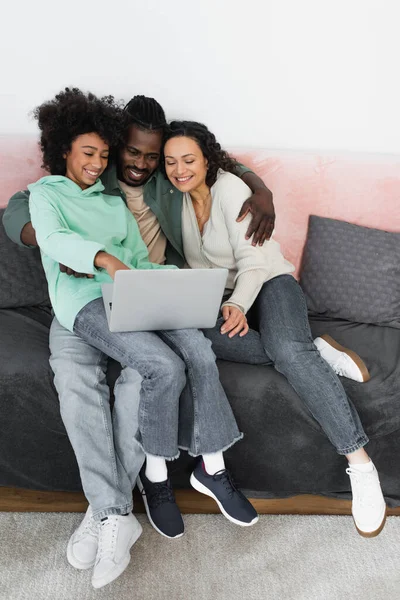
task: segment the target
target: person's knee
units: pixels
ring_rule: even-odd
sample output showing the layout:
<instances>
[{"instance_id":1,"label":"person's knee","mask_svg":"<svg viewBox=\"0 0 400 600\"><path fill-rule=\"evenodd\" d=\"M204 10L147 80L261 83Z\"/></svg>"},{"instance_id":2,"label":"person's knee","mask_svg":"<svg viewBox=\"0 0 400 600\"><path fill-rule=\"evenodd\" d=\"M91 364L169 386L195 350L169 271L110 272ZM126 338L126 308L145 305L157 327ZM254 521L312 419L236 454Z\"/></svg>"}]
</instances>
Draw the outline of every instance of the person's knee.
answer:
<instances>
[{"instance_id":1,"label":"person's knee","mask_svg":"<svg viewBox=\"0 0 400 600\"><path fill-rule=\"evenodd\" d=\"M205 373L211 368L215 368L216 357L212 347L213 339L211 339L201 332L199 330L197 335L193 337L190 344L184 347L182 351L185 354L186 362L189 366L195 367ZM221 335L220 333L216 333L216 335Z\"/></svg>"},{"instance_id":2,"label":"person's knee","mask_svg":"<svg viewBox=\"0 0 400 600\"><path fill-rule=\"evenodd\" d=\"M276 367L279 370L284 370L298 364L300 365L309 359L309 353L315 351L315 347L311 340L297 340L289 339L287 340L282 340L277 343L272 357Z\"/></svg>"},{"instance_id":3,"label":"person's knee","mask_svg":"<svg viewBox=\"0 0 400 600\"><path fill-rule=\"evenodd\" d=\"M186 376L185 363L176 355L171 350L171 353L167 355L161 355L154 357L148 376L153 379L156 378L162 381L167 386L177 386L183 388L186 383Z\"/></svg>"}]
</instances>

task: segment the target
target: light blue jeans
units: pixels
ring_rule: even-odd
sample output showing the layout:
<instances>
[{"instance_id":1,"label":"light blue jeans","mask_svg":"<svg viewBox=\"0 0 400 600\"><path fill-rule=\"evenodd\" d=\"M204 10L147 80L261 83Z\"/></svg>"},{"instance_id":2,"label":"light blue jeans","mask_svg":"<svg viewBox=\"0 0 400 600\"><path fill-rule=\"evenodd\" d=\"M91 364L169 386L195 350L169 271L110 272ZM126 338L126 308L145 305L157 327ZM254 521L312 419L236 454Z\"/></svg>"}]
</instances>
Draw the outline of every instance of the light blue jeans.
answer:
<instances>
[{"instance_id":1,"label":"light blue jeans","mask_svg":"<svg viewBox=\"0 0 400 600\"><path fill-rule=\"evenodd\" d=\"M54 381L59 398L62 419L77 459L84 493L93 510L96 520L111 514L125 514L132 510L132 491L144 459L144 452L135 437L138 429L138 412L140 397L141 378L138 372L127 367L123 368L114 388L115 401L112 413L110 406L110 392L106 379L108 357L100 351L64 328L54 318L50 331L50 363L55 376Z\"/></svg>"}]
</instances>

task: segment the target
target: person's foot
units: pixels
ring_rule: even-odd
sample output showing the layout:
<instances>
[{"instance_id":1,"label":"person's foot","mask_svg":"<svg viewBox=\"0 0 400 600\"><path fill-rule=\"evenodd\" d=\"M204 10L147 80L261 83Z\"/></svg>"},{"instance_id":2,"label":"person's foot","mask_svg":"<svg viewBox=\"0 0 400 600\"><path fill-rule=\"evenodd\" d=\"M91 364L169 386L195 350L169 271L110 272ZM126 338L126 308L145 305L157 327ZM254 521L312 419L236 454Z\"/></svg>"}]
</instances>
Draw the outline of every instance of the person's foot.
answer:
<instances>
[{"instance_id":1,"label":"person's foot","mask_svg":"<svg viewBox=\"0 0 400 600\"><path fill-rule=\"evenodd\" d=\"M84 518L79 526L72 535L68 543L67 550L67 558L69 563L76 569L90 569L95 563L98 546L98 540L99 524L94 520L92 510L89 504Z\"/></svg>"},{"instance_id":2,"label":"person's foot","mask_svg":"<svg viewBox=\"0 0 400 600\"><path fill-rule=\"evenodd\" d=\"M250 526L256 523L259 517L256 511L248 499L235 486L227 469L220 471L213 475L209 475L204 468L203 461L199 461L190 478L190 483L197 491L213 498L217 503L223 515L232 522L241 526Z\"/></svg>"},{"instance_id":3,"label":"person's foot","mask_svg":"<svg viewBox=\"0 0 400 600\"><path fill-rule=\"evenodd\" d=\"M364 537L375 537L381 532L384 526L386 518L386 504L382 492L377 471L373 463L371 463L372 469L368 471L358 469L359 466L349 465L346 471L350 478L353 498L352 503L352 513L356 528L359 534ZM362 464L360 468L366 468Z\"/></svg>"},{"instance_id":4,"label":"person's foot","mask_svg":"<svg viewBox=\"0 0 400 600\"><path fill-rule=\"evenodd\" d=\"M320 337L315 338L314 342L322 357L338 375L360 382L367 382L370 378L370 374L364 362L358 354L351 350L341 345L328 335L323 335Z\"/></svg>"},{"instance_id":5,"label":"person's foot","mask_svg":"<svg viewBox=\"0 0 400 600\"><path fill-rule=\"evenodd\" d=\"M130 549L142 533L142 527L132 513L125 515L110 515L101 521L99 525L99 538L98 549L92 577L92 584L94 588L98 589L108 584L121 575L128 565L130 561Z\"/></svg>"},{"instance_id":6,"label":"person's foot","mask_svg":"<svg viewBox=\"0 0 400 600\"><path fill-rule=\"evenodd\" d=\"M169 478L165 482L153 483L145 476L145 467L143 467L137 479L137 484L142 496L146 511L150 522L156 531L162 535L169 538L177 538L182 536L184 532L184 523L179 509L176 503L172 487Z\"/></svg>"}]
</instances>

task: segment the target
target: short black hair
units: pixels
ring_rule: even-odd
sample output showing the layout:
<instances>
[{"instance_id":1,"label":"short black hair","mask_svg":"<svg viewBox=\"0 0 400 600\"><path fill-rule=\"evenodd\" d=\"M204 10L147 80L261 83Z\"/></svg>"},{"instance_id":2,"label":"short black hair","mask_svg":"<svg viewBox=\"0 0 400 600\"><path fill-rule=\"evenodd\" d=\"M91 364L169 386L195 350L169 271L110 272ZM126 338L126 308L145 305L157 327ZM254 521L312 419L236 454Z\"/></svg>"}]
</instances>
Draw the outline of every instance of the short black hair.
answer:
<instances>
[{"instance_id":1,"label":"short black hair","mask_svg":"<svg viewBox=\"0 0 400 600\"><path fill-rule=\"evenodd\" d=\"M144 131L163 131L166 125L166 120L165 113L161 105L153 98L147 97L143 95L136 95L128 102L124 109L126 126L135 125Z\"/></svg>"},{"instance_id":2,"label":"short black hair","mask_svg":"<svg viewBox=\"0 0 400 600\"><path fill-rule=\"evenodd\" d=\"M70 150L72 142L79 136L86 133L96 133L109 145L111 150L121 143L123 128L122 109L111 95L100 98L89 92L85 94L79 88L66 88L52 99L38 106L33 113L38 122L38 126L41 131L40 146L43 157L43 167L53 175L65 175L66 169L66 159L62 156Z\"/></svg>"},{"instance_id":3,"label":"short black hair","mask_svg":"<svg viewBox=\"0 0 400 600\"><path fill-rule=\"evenodd\" d=\"M237 161L230 156L221 146L214 135L204 124L191 121L172 121L166 130L164 135L163 146L170 139L176 137L188 137L194 140L199 146L204 156L208 162L208 166L206 180L206 184L210 187L215 183L219 169L236 174ZM165 174L165 160L163 159L162 164L162 168Z\"/></svg>"}]
</instances>

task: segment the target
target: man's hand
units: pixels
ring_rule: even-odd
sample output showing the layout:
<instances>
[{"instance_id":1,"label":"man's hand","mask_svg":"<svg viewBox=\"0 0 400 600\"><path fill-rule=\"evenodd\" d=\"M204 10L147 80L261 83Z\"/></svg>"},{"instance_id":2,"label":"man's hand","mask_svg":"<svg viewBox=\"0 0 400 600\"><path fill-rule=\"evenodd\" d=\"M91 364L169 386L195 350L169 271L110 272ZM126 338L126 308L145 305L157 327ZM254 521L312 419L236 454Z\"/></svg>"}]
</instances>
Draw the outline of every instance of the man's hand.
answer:
<instances>
[{"instance_id":1,"label":"man's hand","mask_svg":"<svg viewBox=\"0 0 400 600\"><path fill-rule=\"evenodd\" d=\"M243 312L238 308L233 306L224 306L222 309L222 315L225 321L221 328L221 334L225 334L229 332L228 337L231 338L239 333L239 337L242 337L248 333L249 329L247 322L247 319Z\"/></svg>"},{"instance_id":2,"label":"man's hand","mask_svg":"<svg viewBox=\"0 0 400 600\"><path fill-rule=\"evenodd\" d=\"M253 235L252 245L256 246L258 243L261 247L265 241L270 239L275 225L275 213L272 192L267 187L256 190L250 198L244 202L237 219L237 222L241 222L250 211L252 218L246 233L246 239L250 239Z\"/></svg>"},{"instance_id":3,"label":"man's hand","mask_svg":"<svg viewBox=\"0 0 400 600\"><path fill-rule=\"evenodd\" d=\"M60 263L59 264L60 270L62 273L66 273L67 275L76 277L77 278L94 278L94 274L86 274L77 272L70 268Z\"/></svg>"},{"instance_id":4,"label":"man's hand","mask_svg":"<svg viewBox=\"0 0 400 600\"><path fill-rule=\"evenodd\" d=\"M115 257L103 251L101 251L96 254L94 262L95 266L97 267L106 269L111 278L114 280L115 274L118 270L129 270L131 269L121 261Z\"/></svg>"},{"instance_id":5,"label":"man's hand","mask_svg":"<svg viewBox=\"0 0 400 600\"><path fill-rule=\"evenodd\" d=\"M23 228L21 232L20 236L22 243L28 246L37 246L36 234L31 222L28 222Z\"/></svg>"}]
</instances>

